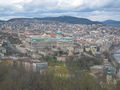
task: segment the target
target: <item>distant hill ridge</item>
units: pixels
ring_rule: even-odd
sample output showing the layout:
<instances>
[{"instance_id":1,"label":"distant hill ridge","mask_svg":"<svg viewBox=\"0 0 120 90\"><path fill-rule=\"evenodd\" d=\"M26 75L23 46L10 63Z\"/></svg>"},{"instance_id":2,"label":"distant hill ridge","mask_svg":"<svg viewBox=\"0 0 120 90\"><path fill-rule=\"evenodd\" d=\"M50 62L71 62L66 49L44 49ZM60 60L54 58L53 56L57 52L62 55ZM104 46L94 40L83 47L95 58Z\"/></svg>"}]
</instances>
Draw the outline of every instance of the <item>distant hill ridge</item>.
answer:
<instances>
[{"instance_id":1,"label":"distant hill ridge","mask_svg":"<svg viewBox=\"0 0 120 90\"><path fill-rule=\"evenodd\" d=\"M61 16L57 17L51 17L37 18L14 18L7 21L0 20L0 24L1 23L7 22L5 23L10 22L14 22L12 23L16 22L14 23L21 22L29 22L27 23L31 22L35 23L33 22L37 23L35 22L39 23L41 21L47 21L52 22L50 21L55 22L67 23L72 24L99 24L114 25L120 25L120 21L111 20L107 20L102 22L97 21L93 21L85 18L81 18L69 16Z\"/></svg>"},{"instance_id":2,"label":"distant hill ridge","mask_svg":"<svg viewBox=\"0 0 120 90\"><path fill-rule=\"evenodd\" d=\"M0 22L6 22L4 20L0 20Z\"/></svg>"},{"instance_id":3,"label":"distant hill ridge","mask_svg":"<svg viewBox=\"0 0 120 90\"><path fill-rule=\"evenodd\" d=\"M84 18L80 18L69 16L61 16L59 17L52 17L40 18L42 20L46 20L55 21L67 23L74 24L102 24L100 22L92 21L88 19Z\"/></svg>"},{"instance_id":4,"label":"distant hill ridge","mask_svg":"<svg viewBox=\"0 0 120 90\"><path fill-rule=\"evenodd\" d=\"M103 24L114 25L120 25L120 21L111 20L107 20L102 22Z\"/></svg>"},{"instance_id":5,"label":"distant hill ridge","mask_svg":"<svg viewBox=\"0 0 120 90\"><path fill-rule=\"evenodd\" d=\"M52 17L38 18L14 18L7 21L5 22L14 22L19 21L17 22L21 21L25 22L23 21L30 21L30 22L35 20L40 21L42 20L47 21L52 21L64 23L75 24L101 24L101 22L93 21L90 20L85 18L80 18L69 16L62 16L58 17Z\"/></svg>"}]
</instances>

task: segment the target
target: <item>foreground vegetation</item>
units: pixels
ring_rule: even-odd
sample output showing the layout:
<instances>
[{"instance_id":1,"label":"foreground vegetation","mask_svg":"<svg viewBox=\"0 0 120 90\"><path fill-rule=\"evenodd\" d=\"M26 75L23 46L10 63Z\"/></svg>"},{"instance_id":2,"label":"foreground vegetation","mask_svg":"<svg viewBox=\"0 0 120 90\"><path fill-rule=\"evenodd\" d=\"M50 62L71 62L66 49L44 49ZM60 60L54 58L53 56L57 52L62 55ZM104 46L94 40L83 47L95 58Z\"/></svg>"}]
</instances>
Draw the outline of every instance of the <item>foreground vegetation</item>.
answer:
<instances>
[{"instance_id":1,"label":"foreground vegetation","mask_svg":"<svg viewBox=\"0 0 120 90\"><path fill-rule=\"evenodd\" d=\"M100 90L102 89L100 85L94 80L94 78L86 73L78 74L76 73L74 77L70 77L66 78L56 76L52 73L48 72L45 74L41 74L38 72L26 72L24 69L20 68L15 68L11 66L7 66L2 64L0 66L0 90L89 90L87 89L92 90Z\"/></svg>"},{"instance_id":2,"label":"foreground vegetation","mask_svg":"<svg viewBox=\"0 0 120 90\"><path fill-rule=\"evenodd\" d=\"M66 65L67 68L71 71L78 71L85 70L89 70L91 66L96 65L101 65L103 61L102 59L98 59L93 57L82 56L80 57L72 57L68 60L64 62L57 61L57 58L55 57L45 57L40 59L40 60L47 61L50 67L51 66L62 66Z\"/></svg>"},{"instance_id":3,"label":"foreground vegetation","mask_svg":"<svg viewBox=\"0 0 120 90\"><path fill-rule=\"evenodd\" d=\"M73 76L67 77L62 77L54 75L54 73L52 72L46 72L45 74L41 74L38 72L26 72L23 68L19 68L8 65L4 63L0 63L0 90L119 90L120 88L120 82L115 86L111 86L105 85L104 87L99 84L99 82L97 82L95 78L90 75L85 71L77 72L79 73L74 73Z\"/></svg>"}]
</instances>

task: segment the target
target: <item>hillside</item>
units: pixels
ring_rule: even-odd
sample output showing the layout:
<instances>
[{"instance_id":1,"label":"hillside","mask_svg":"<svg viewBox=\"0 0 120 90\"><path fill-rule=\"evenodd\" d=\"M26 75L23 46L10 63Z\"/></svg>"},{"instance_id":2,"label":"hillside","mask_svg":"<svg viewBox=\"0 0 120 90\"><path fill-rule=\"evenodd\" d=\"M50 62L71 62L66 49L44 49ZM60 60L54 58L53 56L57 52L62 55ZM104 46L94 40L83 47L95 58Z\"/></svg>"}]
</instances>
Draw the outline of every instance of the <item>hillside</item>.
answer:
<instances>
[{"instance_id":1,"label":"hillside","mask_svg":"<svg viewBox=\"0 0 120 90\"><path fill-rule=\"evenodd\" d=\"M0 20L0 24L1 23L6 21Z\"/></svg>"},{"instance_id":2,"label":"hillside","mask_svg":"<svg viewBox=\"0 0 120 90\"><path fill-rule=\"evenodd\" d=\"M102 22L103 24L112 25L120 25L120 21L111 20L107 20Z\"/></svg>"},{"instance_id":3,"label":"hillside","mask_svg":"<svg viewBox=\"0 0 120 90\"><path fill-rule=\"evenodd\" d=\"M55 22L67 23L72 24L101 24L101 22L93 21L90 20L85 18L80 18L69 16L62 16L58 17L52 17L38 18L14 18L7 21L6 22L7 23L12 23L17 22L15 23L19 22L17 23L23 22L25 22L32 23L30 22L35 23L40 23L41 21L48 22L52 22L50 21ZM1 20L0 22L4 22L4 21Z\"/></svg>"},{"instance_id":4,"label":"hillside","mask_svg":"<svg viewBox=\"0 0 120 90\"><path fill-rule=\"evenodd\" d=\"M43 20L56 21L64 23L63 22L65 23L74 24L100 24L100 22L94 21L92 21L88 19L84 18L80 18L69 16L62 16L58 17L51 17L41 18L37 18L35 19Z\"/></svg>"}]
</instances>

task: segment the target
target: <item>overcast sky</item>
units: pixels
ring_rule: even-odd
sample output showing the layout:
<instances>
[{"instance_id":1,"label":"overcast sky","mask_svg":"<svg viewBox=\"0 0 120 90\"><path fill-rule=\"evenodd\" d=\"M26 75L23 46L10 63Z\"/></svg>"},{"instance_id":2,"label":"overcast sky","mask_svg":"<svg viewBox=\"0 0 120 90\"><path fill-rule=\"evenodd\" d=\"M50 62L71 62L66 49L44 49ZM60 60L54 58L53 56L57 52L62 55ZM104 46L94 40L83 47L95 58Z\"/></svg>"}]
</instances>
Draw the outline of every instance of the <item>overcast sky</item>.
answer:
<instances>
[{"instance_id":1,"label":"overcast sky","mask_svg":"<svg viewBox=\"0 0 120 90\"><path fill-rule=\"evenodd\" d=\"M101 21L109 19L118 20L120 20L120 0L0 0L0 18L1 20L13 18L28 17L42 17L65 16L74 16L78 17L87 18L93 20L99 20Z\"/></svg>"}]
</instances>

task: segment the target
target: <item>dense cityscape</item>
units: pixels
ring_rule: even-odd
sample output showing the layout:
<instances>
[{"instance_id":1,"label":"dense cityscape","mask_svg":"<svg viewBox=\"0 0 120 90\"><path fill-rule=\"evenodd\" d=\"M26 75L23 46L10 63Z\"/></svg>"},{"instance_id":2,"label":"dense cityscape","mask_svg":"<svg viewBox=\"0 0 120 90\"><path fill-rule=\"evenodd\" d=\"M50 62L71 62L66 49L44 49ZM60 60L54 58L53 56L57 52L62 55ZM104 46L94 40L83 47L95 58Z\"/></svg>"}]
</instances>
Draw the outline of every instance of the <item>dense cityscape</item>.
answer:
<instances>
[{"instance_id":1,"label":"dense cityscape","mask_svg":"<svg viewBox=\"0 0 120 90\"><path fill-rule=\"evenodd\" d=\"M76 90L119 90L119 79L120 79L120 65L119 55L120 53L119 51L116 51L120 49L120 26L108 25L106 24L99 23L99 24L71 24L71 23L66 23L64 22L52 21L51 20L38 20L38 19L33 19L32 21L31 19L12 19L6 22L0 22L0 68L4 70L6 70L0 73L0 76L4 75L5 74L5 72L11 75L10 72L12 72L14 77L15 76L18 81L19 76L14 75L14 74L21 74L24 73L23 76L20 76L22 80L22 77L27 78L26 75L28 75L29 79L26 79L26 82L25 81L17 82L16 87L10 86L8 86L10 89L9 90L33 90L33 87L36 87L34 90L75 90L74 88L76 88ZM29 81L27 82L31 78L34 78L33 80L36 78L38 79L38 82L37 81L35 81L36 84L39 84L37 87L36 85L31 86L31 88L28 89L25 88L29 87L29 82L34 82L34 81ZM44 87L45 84L49 82L55 83L56 82L56 85L59 85L55 87L50 85L50 86L48 85L48 87ZM8 80L8 83L4 81L2 82L2 77L0 77L0 80L1 80L0 84L2 84L3 88L5 88L5 89L2 89L2 90L8 90L7 87L6 88L4 87L4 82L8 84L10 83ZM42 85L42 87L38 86L41 85L38 77L43 77L43 80L40 79L41 81L44 82L46 76L46 81L44 85ZM81 85L83 84L83 87L80 86L79 88L79 85L74 87L73 87L74 83L71 82L71 80L74 80L75 83L81 83ZM70 85L70 83L72 84L71 89L69 89L68 87L65 87L64 85L65 82L70 82L68 83L68 86ZM28 86L21 86L21 87L17 86L17 85L22 85L18 83L28 83ZM57 84L56 81L52 81L52 79L57 80L58 77L58 80L63 80ZM90 86L84 86L84 83L87 83L90 84ZM22 87L25 87L23 89L18 89L16 87L22 88ZM80 79L81 82L79 82L79 78L76 77L82 77ZM92 87L90 83L94 83L94 85ZM7 68L9 68L9 70L6 71ZM62 85L63 84L64 87L62 87L60 85ZM14 71L19 71L19 73ZM31 75L31 72L33 76L30 76ZM83 79L83 83L82 83L82 80L81 79ZM52 73L52 77L50 73ZM53 78L50 80L50 78ZM13 79L10 79L10 80L13 80ZM84 81L84 78L86 81ZM10 88L13 87L13 89ZM87 89L87 88L90 88L90 89ZM14 70L12 68L14 68Z\"/></svg>"},{"instance_id":2,"label":"dense cityscape","mask_svg":"<svg viewBox=\"0 0 120 90\"><path fill-rule=\"evenodd\" d=\"M120 0L0 0L0 90L120 90Z\"/></svg>"}]
</instances>

